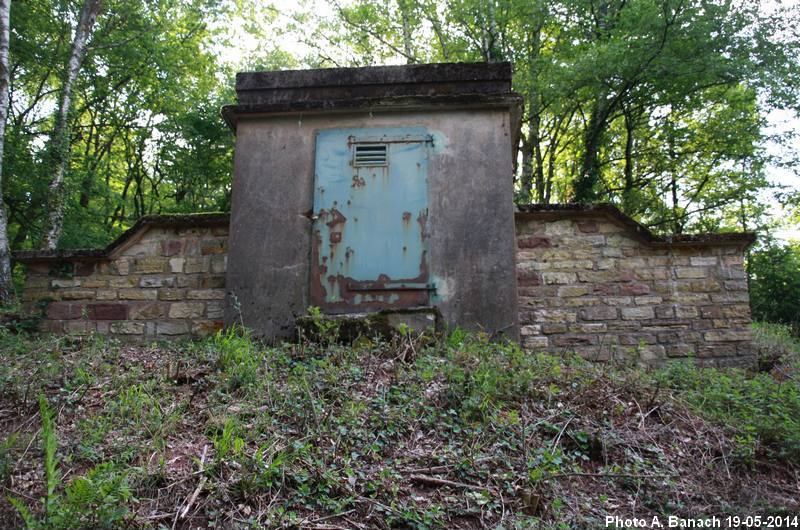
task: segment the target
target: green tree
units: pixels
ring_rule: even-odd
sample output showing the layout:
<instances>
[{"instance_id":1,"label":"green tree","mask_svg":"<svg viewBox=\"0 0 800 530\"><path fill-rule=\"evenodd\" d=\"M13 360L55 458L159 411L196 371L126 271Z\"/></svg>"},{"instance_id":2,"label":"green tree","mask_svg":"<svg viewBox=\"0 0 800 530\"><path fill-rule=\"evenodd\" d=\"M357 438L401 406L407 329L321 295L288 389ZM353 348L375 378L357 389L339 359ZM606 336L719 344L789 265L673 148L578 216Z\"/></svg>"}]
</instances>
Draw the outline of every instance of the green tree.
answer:
<instances>
[{"instance_id":1,"label":"green tree","mask_svg":"<svg viewBox=\"0 0 800 530\"><path fill-rule=\"evenodd\" d=\"M777 244L773 241L768 241L762 246L752 251L748 259L747 268L749 276L750 297L753 318L757 320L787 324L792 326L796 331L800 331L800 244L795 243L783 245Z\"/></svg>"}]
</instances>

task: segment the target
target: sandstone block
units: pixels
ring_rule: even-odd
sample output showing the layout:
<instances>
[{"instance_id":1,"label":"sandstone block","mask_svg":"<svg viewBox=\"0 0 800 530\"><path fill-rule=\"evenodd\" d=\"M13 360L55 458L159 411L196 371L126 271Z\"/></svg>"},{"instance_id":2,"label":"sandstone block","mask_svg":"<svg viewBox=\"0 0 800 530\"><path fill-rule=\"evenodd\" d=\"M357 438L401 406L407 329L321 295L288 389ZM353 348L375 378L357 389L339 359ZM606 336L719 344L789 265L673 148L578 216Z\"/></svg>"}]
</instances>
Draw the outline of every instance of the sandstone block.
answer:
<instances>
[{"instance_id":1,"label":"sandstone block","mask_svg":"<svg viewBox=\"0 0 800 530\"><path fill-rule=\"evenodd\" d=\"M578 285L574 286L563 286L558 288L558 297L572 297L583 296L589 294L591 290L590 286L586 285Z\"/></svg>"},{"instance_id":2,"label":"sandstone block","mask_svg":"<svg viewBox=\"0 0 800 530\"><path fill-rule=\"evenodd\" d=\"M680 319L693 319L698 317L699 313L697 307L693 306L676 306L675 311L676 317Z\"/></svg>"},{"instance_id":3,"label":"sandstone block","mask_svg":"<svg viewBox=\"0 0 800 530\"><path fill-rule=\"evenodd\" d=\"M185 299L185 291L182 289L160 289L158 292L158 299L165 301L179 301Z\"/></svg>"},{"instance_id":4,"label":"sandstone block","mask_svg":"<svg viewBox=\"0 0 800 530\"><path fill-rule=\"evenodd\" d=\"M191 330L192 335L198 337L206 337L216 333L224 328L224 322L221 320L202 320L200 321L196 321L192 323Z\"/></svg>"},{"instance_id":5,"label":"sandstone block","mask_svg":"<svg viewBox=\"0 0 800 530\"><path fill-rule=\"evenodd\" d=\"M156 323L156 333L159 335L171 336L188 334L190 330L189 322L183 321L160 321Z\"/></svg>"},{"instance_id":6,"label":"sandstone block","mask_svg":"<svg viewBox=\"0 0 800 530\"><path fill-rule=\"evenodd\" d=\"M596 345L599 343L599 339L597 335L584 335L562 334L560 335L555 335L550 338L550 341L556 346L564 348L570 348L579 346Z\"/></svg>"},{"instance_id":7,"label":"sandstone block","mask_svg":"<svg viewBox=\"0 0 800 530\"><path fill-rule=\"evenodd\" d=\"M206 308L206 316L210 319L219 319L223 318L224 314L224 302L208 302Z\"/></svg>"},{"instance_id":8,"label":"sandstone block","mask_svg":"<svg viewBox=\"0 0 800 530\"><path fill-rule=\"evenodd\" d=\"M130 274L131 270L131 260L126 258L122 258L114 261L113 266L117 274L124 276Z\"/></svg>"},{"instance_id":9,"label":"sandstone block","mask_svg":"<svg viewBox=\"0 0 800 530\"><path fill-rule=\"evenodd\" d=\"M749 303L749 293L746 291L739 291L737 292L727 292L715 294L711 294L711 301L715 303Z\"/></svg>"},{"instance_id":10,"label":"sandstone block","mask_svg":"<svg viewBox=\"0 0 800 530\"><path fill-rule=\"evenodd\" d=\"M205 275L201 277L199 287L202 289L220 289L224 290L226 284L225 275L211 275L205 276Z\"/></svg>"},{"instance_id":11,"label":"sandstone block","mask_svg":"<svg viewBox=\"0 0 800 530\"><path fill-rule=\"evenodd\" d=\"M88 318L94 320L126 320L128 317L128 308L126 304L117 303L115 304L91 304L87 306Z\"/></svg>"},{"instance_id":12,"label":"sandstone block","mask_svg":"<svg viewBox=\"0 0 800 530\"><path fill-rule=\"evenodd\" d=\"M649 285L642 283L625 283L619 286L620 294L627 295L645 295L650 293L650 289Z\"/></svg>"},{"instance_id":13,"label":"sandstone block","mask_svg":"<svg viewBox=\"0 0 800 530\"><path fill-rule=\"evenodd\" d=\"M573 333L603 333L607 331L607 324L603 322L579 322L570 324L569 331Z\"/></svg>"},{"instance_id":14,"label":"sandstone block","mask_svg":"<svg viewBox=\"0 0 800 530\"><path fill-rule=\"evenodd\" d=\"M81 286L81 281L77 279L71 278L58 278L50 281L50 286L55 289L63 289L79 287Z\"/></svg>"},{"instance_id":15,"label":"sandstone block","mask_svg":"<svg viewBox=\"0 0 800 530\"><path fill-rule=\"evenodd\" d=\"M542 278L545 285L553 284L568 284L576 282L576 277L575 273L557 272L542 272Z\"/></svg>"},{"instance_id":16,"label":"sandstone block","mask_svg":"<svg viewBox=\"0 0 800 530\"><path fill-rule=\"evenodd\" d=\"M576 322L576 315L574 311L554 309L538 309L533 311L533 322L556 322L560 323L571 322Z\"/></svg>"},{"instance_id":17,"label":"sandstone block","mask_svg":"<svg viewBox=\"0 0 800 530\"><path fill-rule=\"evenodd\" d=\"M523 286L536 286L541 285L542 281L541 273L537 272L533 270L521 269L523 270L518 269L517 274L518 285Z\"/></svg>"},{"instance_id":18,"label":"sandstone block","mask_svg":"<svg viewBox=\"0 0 800 530\"><path fill-rule=\"evenodd\" d=\"M742 341L748 341L752 339L752 334L750 330L722 330L706 331L704 334L704 340L711 342L719 342Z\"/></svg>"},{"instance_id":19,"label":"sandstone block","mask_svg":"<svg viewBox=\"0 0 800 530\"><path fill-rule=\"evenodd\" d=\"M697 266L701 267L712 266L716 266L718 263L718 258L715 256L705 257L694 256L690 257L690 266Z\"/></svg>"},{"instance_id":20,"label":"sandstone block","mask_svg":"<svg viewBox=\"0 0 800 530\"><path fill-rule=\"evenodd\" d=\"M642 306L640 307L623 307L621 310L621 316L623 320L646 320L655 318L654 309L649 306Z\"/></svg>"},{"instance_id":21,"label":"sandstone block","mask_svg":"<svg viewBox=\"0 0 800 530\"><path fill-rule=\"evenodd\" d=\"M722 308L722 314L725 318L730 319L751 319L751 313L749 305L740 304L736 304Z\"/></svg>"},{"instance_id":22,"label":"sandstone block","mask_svg":"<svg viewBox=\"0 0 800 530\"><path fill-rule=\"evenodd\" d=\"M633 304L633 298L629 296L606 296L602 300L605 304L611 306L627 306Z\"/></svg>"},{"instance_id":23,"label":"sandstone block","mask_svg":"<svg viewBox=\"0 0 800 530\"><path fill-rule=\"evenodd\" d=\"M544 336L527 336L523 338L523 348L530 350L546 350L549 346L549 339Z\"/></svg>"},{"instance_id":24,"label":"sandstone block","mask_svg":"<svg viewBox=\"0 0 800 530\"><path fill-rule=\"evenodd\" d=\"M108 287L108 279L106 279L95 277L85 278L82 282L82 287L88 289L93 289L104 288Z\"/></svg>"},{"instance_id":25,"label":"sandstone block","mask_svg":"<svg viewBox=\"0 0 800 530\"><path fill-rule=\"evenodd\" d=\"M602 256L610 258L619 258L623 256L622 249L617 247L611 246L602 249Z\"/></svg>"},{"instance_id":26,"label":"sandstone block","mask_svg":"<svg viewBox=\"0 0 800 530\"><path fill-rule=\"evenodd\" d=\"M210 262L210 271L215 274L224 274L227 269L227 255L217 255L211 257Z\"/></svg>"},{"instance_id":27,"label":"sandstone block","mask_svg":"<svg viewBox=\"0 0 800 530\"><path fill-rule=\"evenodd\" d=\"M225 295L225 291L221 289L204 289L200 290L191 290L187 291L187 299L192 300L220 300L224 299Z\"/></svg>"},{"instance_id":28,"label":"sandstone block","mask_svg":"<svg viewBox=\"0 0 800 530\"><path fill-rule=\"evenodd\" d=\"M169 311L169 318L197 318L202 317L205 308L205 304L201 302L176 302L171 304Z\"/></svg>"},{"instance_id":29,"label":"sandstone block","mask_svg":"<svg viewBox=\"0 0 800 530\"><path fill-rule=\"evenodd\" d=\"M130 288L135 286L137 281L138 281L138 277L124 277L120 278L113 278L109 280L109 287L114 288Z\"/></svg>"},{"instance_id":30,"label":"sandstone block","mask_svg":"<svg viewBox=\"0 0 800 530\"><path fill-rule=\"evenodd\" d=\"M173 276L145 276L140 279L139 286L145 288L173 287L175 286L176 282L176 278Z\"/></svg>"},{"instance_id":31,"label":"sandstone block","mask_svg":"<svg viewBox=\"0 0 800 530\"><path fill-rule=\"evenodd\" d=\"M176 276L176 286L179 288L197 288L199 285L200 279L202 275L198 274L184 274Z\"/></svg>"},{"instance_id":32,"label":"sandstone block","mask_svg":"<svg viewBox=\"0 0 800 530\"><path fill-rule=\"evenodd\" d=\"M663 298L659 296L636 296L635 299L635 305L655 305L663 303Z\"/></svg>"},{"instance_id":33,"label":"sandstone block","mask_svg":"<svg viewBox=\"0 0 800 530\"><path fill-rule=\"evenodd\" d=\"M675 308L671 306L661 306L656 308L656 318L673 318L675 315Z\"/></svg>"},{"instance_id":34,"label":"sandstone block","mask_svg":"<svg viewBox=\"0 0 800 530\"><path fill-rule=\"evenodd\" d=\"M707 269L699 267L675 267L675 274L677 278L682 279L691 279L706 278L708 274Z\"/></svg>"},{"instance_id":35,"label":"sandstone block","mask_svg":"<svg viewBox=\"0 0 800 530\"><path fill-rule=\"evenodd\" d=\"M118 298L121 300L157 300L157 290L144 289L132 288L130 289L120 289L118 292Z\"/></svg>"},{"instance_id":36,"label":"sandstone block","mask_svg":"<svg viewBox=\"0 0 800 530\"><path fill-rule=\"evenodd\" d=\"M662 359L665 357L665 350L664 346L658 345L648 345L650 344L638 346L636 349L640 359L644 361L652 361Z\"/></svg>"},{"instance_id":37,"label":"sandstone block","mask_svg":"<svg viewBox=\"0 0 800 530\"><path fill-rule=\"evenodd\" d=\"M63 331L69 334L82 335L86 335L96 331L96 326L94 322L82 320L71 320L63 323Z\"/></svg>"},{"instance_id":38,"label":"sandstone block","mask_svg":"<svg viewBox=\"0 0 800 530\"><path fill-rule=\"evenodd\" d=\"M183 250L183 240L179 239L169 239L161 241L162 255L167 257L174 256L180 254Z\"/></svg>"},{"instance_id":39,"label":"sandstone block","mask_svg":"<svg viewBox=\"0 0 800 530\"><path fill-rule=\"evenodd\" d=\"M174 273L182 273L183 271L185 260L184 258L170 258L169 263L170 271Z\"/></svg>"},{"instance_id":40,"label":"sandstone block","mask_svg":"<svg viewBox=\"0 0 800 530\"><path fill-rule=\"evenodd\" d=\"M140 335L144 333L145 329L144 323L127 321L120 321L112 323L110 328L113 333L125 335Z\"/></svg>"},{"instance_id":41,"label":"sandstone block","mask_svg":"<svg viewBox=\"0 0 800 530\"><path fill-rule=\"evenodd\" d=\"M541 326L536 324L530 324L528 325L522 325L520 329L520 335L523 336L537 335L541 334Z\"/></svg>"},{"instance_id":42,"label":"sandstone block","mask_svg":"<svg viewBox=\"0 0 800 530\"><path fill-rule=\"evenodd\" d=\"M571 235L575 232L575 228L572 220L558 220L549 222L545 226L545 234L550 235Z\"/></svg>"},{"instance_id":43,"label":"sandstone block","mask_svg":"<svg viewBox=\"0 0 800 530\"><path fill-rule=\"evenodd\" d=\"M69 320L82 318L84 310L84 306L82 304L78 304L61 302L52 302L47 305L46 314L47 318L51 320Z\"/></svg>"},{"instance_id":44,"label":"sandstone block","mask_svg":"<svg viewBox=\"0 0 800 530\"><path fill-rule=\"evenodd\" d=\"M602 306L595 306L581 309L579 313L582 320L588 320L592 321L599 320L609 320L618 318L618 311L616 307Z\"/></svg>"},{"instance_id":45,"label":"sandstone block","mask_svg":"<svg viewBox=\"0 0 800 530\"><path fill-rule=\"evenodd\" d=\"M590 270L594 268L594 263L590 260L569 260L567 261L555 261L550 263L553 269L569 269L574 270L579 269Z\"/></svg>"},{"instance_id":46,"label":"sandstone block","mask_svg":"<svg viewBox=\"0 0 800 530\"><path fill-rule=\"evenodd\" d=\"M184 273L189 274L193 274L207 272L209 271L209 264L210 260L208 258L200 257L191 257L185 258L184 269Z\"/></svg>"},{"instance_id":47,"label":"sandstone block","mask_svg":"<svg viewBox=\"0 0 800 530\"><path fill-rule=\"evenodd\" d=\"M657 339L655 335L650 333L624 333L619 335L619 340L620 344L625 345L653 344L657 344Z\"/></svg>"},{"instance_id":48,"label":"sandstone block","mask_svg":"<svg viewBox=\"0 0 800 530\"><path fill-rule=\"evenodd\" d=\"M60 291L60 295L62 300L93 300L95 296L95 291L86 289L68 289Z\"/></svg>"},{"instance_id":49,"label":"sandstone block","mask_svg":"<svg viewBox=\"0 0 800 530\"><path fill-rule=\"evenodd\" d=\"M227 252L227 239L206 239L202 241L200 246L202 255L223 254Z\"/></svg>"},{"instance_id":50,"label":"sandstone block","mask_svg":"<svg viewBox=\"0 0 800 530\"><path fill-rule=\"evenodd\" d=\"M168 311L168 304L163 304L155 302L153 303L137 304L132 306L130 312L130 318L133 320L153 320L166 318Z\"/></svg>"},{"instance_id":51,"label":"sandstone block","mask_svg":"<svg viewBox=\"0 0 800 530\"><path fill-rule=\"evenodd\" d=\"M141 273L148 273L146 274L164 272L167 270L168 260L165 258L153 256L147 256L145 257L140 257L135 259L134 268L135 271Z\"/></svg>"},{"instance_id":52,"label":"sandstone block","mask_svg":"<svg viewBox=\"0 0 800 530\"><path fill-rule=\"evenodd\" d=\"M552 334L565 333L568 329L566 324L560 323L546 323L541 325L541 333L548 335Z\"/></svg>"},{"instance_id":53,"label":"sandstone block","mask_svg":"<svg viewBox=\"0 0 800 530\"><path fill-rule=\"evenodd\" d=\"M748 285L746 281L735 281L729 280L724 282L725 289L729 291L748 291Z\"/></svg>"}]
</instances>

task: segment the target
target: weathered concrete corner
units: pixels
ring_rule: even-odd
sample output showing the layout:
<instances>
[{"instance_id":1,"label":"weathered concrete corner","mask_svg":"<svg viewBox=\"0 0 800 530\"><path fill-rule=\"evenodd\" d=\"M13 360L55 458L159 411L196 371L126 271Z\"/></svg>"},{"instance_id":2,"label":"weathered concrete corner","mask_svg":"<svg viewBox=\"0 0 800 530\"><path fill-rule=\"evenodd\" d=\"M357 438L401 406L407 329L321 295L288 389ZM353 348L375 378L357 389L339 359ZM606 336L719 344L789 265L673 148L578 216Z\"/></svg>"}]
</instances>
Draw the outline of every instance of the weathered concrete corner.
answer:
<instances>
[{"instance_id":1,"label":"weathered concrete corner","mask_svg":"<svg viewBox=\"0 0 800 530\"><path fill-rule=\"evenodd\" d=\"M518 338L516 282L514 268L512 157L519 129L519 99L510 91L511 65L454 64L241 74L237 79L238 105L229 109L237 132L234 172L228 289L227 322L240 317L262 337L294 337L294 322L311 305L334 306L317 300L356 285L362 294L351 295L348 302L368 309L385 307L389 300L437 307L445 324ZM391 167L402 159L400 147L393 159L393 140L385 135L418 130L424 154L415 167L425 166L423 179L426 205L408 209L408 220L424 217L424 280L417 281L417 273L394 278L377 270L372 278L345 278L330 286L328 282L341 276L327 247L343 242L342 255L351 232L361 214L340 214L352 201L354 210L380 202L379 178L410 179L401 171L393 176ZM346 157L359 141L366 145L387 145L389 172L378 178L379 171L356 171L357 160L336 162L338 170L325 184L323 171L329 171L332 153ZM320 135L344 130L341 147L319 148ZM346 183L339 200L328 199L336 182ZM325 217L334 209L344 229ZM361 187L377 190L363 203ZM368 247L350 248L357 261ZM376 235L373 246L389 244ZM378 216L370 218L370 226L384 221ZM311 287L318 284L322 294L316 296ZM409 289L418 289L418 294L410 297ZM371 130L378 140L367 140Z\"/></svg>"}]
</instances>

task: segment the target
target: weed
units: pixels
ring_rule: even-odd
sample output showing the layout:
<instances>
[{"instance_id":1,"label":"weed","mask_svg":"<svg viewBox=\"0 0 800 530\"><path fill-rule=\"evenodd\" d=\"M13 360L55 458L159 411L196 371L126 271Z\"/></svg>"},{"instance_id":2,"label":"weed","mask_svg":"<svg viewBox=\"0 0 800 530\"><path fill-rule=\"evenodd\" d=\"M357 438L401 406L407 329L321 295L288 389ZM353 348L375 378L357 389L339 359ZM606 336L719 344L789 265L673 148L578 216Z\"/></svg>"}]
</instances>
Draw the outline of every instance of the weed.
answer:
<instances>
[{"instance_id":1,"label":"weed","mask_svg":"<svg viewBox=\"0 0 800 530\"><path fill-rule=\"evenodd\" d=\"M334 319L326 317L322 312L320 308L315 306L310 306L307 311L314 328L314 339L324 344L330 345L334 344L339 340L340 332L340 322Z\"/></svg>"},{"instance_id":2,"label":"weed","mask_svg":"<svg viewBox=\"0 0 800 530\"><path fill-rule=\"evenodd\" d=\"M233 326L216 334L212 340L212 347L218 354L218 365L226 377L228 392L234 392L240 389L246 391L257 385L259 378L259 368L263 360L263 355L255 345L249 333L246 329Z\"/></svg>"},{"instance_id":3,"label":"weed","mask_svg":"<svg viewBox=\"0 0 800 530\"><path fill-rule=\"evenodd\" d=\"M91 469L86 475L75 478L64 489L63 495L57 492L61 484L60 472L58 468L56 427L52 411L45 397L40 395L40 414L42 421L42 438L45 478L45 493L42 518L38 518L19 499L9 498L29 530L56 530L76 528L114 529L128 515L128 509L124 504L132 498L126 473L119 471L109 463L102 464Z\"/></svg>"},{"instance_id":4,"label":"weed","mask_svg":"<svg viewBox=\"0 0 800 530\"><path fill-rule=\"evenodd\" d=\"M657 381L679 391L682 397L696 409L698 413L729 425L736 430L737 454L747 463L751 463L754 457L763 449L769 455L800 462L800 387L793 381L777 381L768 374L750 374L742 370L734 369L727 370L699 368L691 363L675 363L656 374Z\"/></svg>"}]
</instances>

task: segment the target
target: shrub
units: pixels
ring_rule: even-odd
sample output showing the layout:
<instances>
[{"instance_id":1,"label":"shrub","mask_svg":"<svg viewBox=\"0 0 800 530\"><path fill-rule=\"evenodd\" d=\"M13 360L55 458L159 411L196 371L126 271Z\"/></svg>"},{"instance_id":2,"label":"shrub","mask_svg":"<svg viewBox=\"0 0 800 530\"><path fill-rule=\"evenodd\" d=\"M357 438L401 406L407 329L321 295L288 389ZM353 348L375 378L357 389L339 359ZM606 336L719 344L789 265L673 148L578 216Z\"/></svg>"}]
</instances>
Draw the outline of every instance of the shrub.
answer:
<instances>
[{"instance_id":1,"label":"shrub","mask_svg":"<svg viewBox=\"0 0 800 530\"><path fill-rule=\"evenodd\" d=\"M738 431L737 440L739 447L739 454L746 462L750 462L761 453L800 462L800 386L794 381L779 382L766 373L753 374L740 370L725 370L710 368L698 368L691 363L676 363L655 374L658 380L677 391L699 414L721 422Z\"/></svg>"},{"instance_id":2,"label":"shrub","mask_svg":"<svg viewBox=\"0 0 800 530\"><path fill-rule=\"evenodd\" d=\"M780 323L792 326L796 334L800 329L800 243L778 245L769 241L765 246L751 252L747 262L747 269L750 281L750 293L751 307L754 320Z\"/></svg>"}]
</instances>

